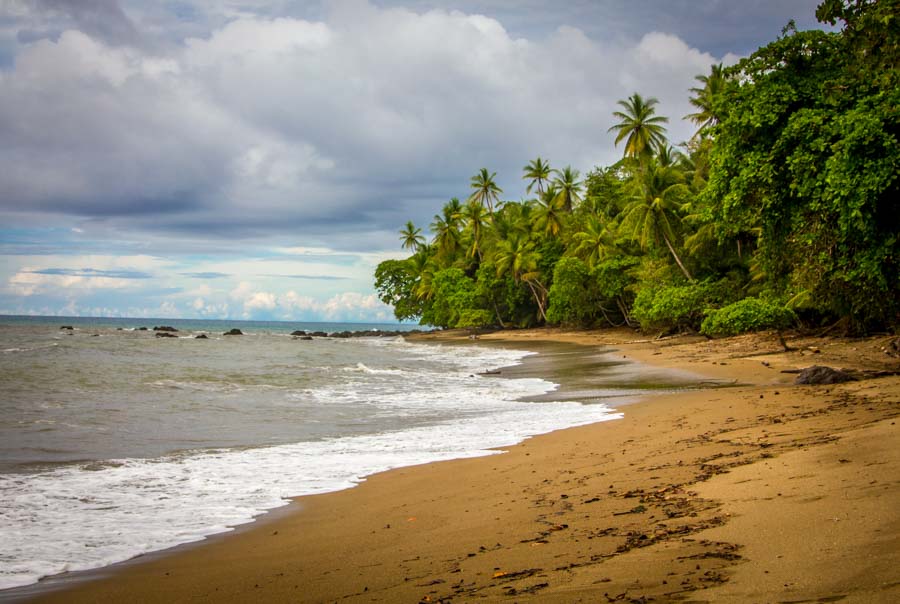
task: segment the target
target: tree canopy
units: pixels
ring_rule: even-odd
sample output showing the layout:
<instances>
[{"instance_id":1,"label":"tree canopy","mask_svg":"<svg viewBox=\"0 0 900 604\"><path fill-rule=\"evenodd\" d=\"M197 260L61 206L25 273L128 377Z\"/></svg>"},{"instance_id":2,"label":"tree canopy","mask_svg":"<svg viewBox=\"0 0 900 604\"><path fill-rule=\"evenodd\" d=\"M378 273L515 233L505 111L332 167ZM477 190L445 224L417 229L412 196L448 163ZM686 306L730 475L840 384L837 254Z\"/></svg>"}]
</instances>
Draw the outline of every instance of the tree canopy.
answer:
<instances>
[{"instance_id":1,"label":"tree canopy","mask_svg":"<svg viewBox=\"0 0 900 604\"><path fill-rule=\"evenodd\" d=\"M617 144L624 141L622 160L610 166L598 166L583 175L570 166L556 171L540 156L523 167L524 192L535 196L521 201L501 201L495 174L482 167L471 180L466 204L452 198L433 219L429 242L410 221L400 232L402 246L412 254L408 259L383 261L376 272L376 287L382 300L394 307L397 318L444 327L529 326L544 324L635 325L647 330L702 329L711 336L793 324L814 329L839 323L850 332L895 329L900 325L900 206L900 80L900 0L824 0L815 14L821 22L840 26L839 32L799 31L789 25L777 39L731 67L717 65L684 86L696 111L687 117L699 127L693 139L672 147L656 99L633 92L608 119Z\"/></svg>"}]
</instances>

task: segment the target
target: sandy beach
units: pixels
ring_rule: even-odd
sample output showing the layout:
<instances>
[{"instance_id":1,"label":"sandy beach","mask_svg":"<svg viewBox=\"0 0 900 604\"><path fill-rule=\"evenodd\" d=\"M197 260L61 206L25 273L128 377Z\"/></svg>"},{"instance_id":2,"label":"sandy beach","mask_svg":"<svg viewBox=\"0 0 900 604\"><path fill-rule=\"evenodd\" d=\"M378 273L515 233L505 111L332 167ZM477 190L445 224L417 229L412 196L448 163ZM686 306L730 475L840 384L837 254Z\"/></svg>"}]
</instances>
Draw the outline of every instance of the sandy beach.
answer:
<instances>
[{"instance_id":1,"label":"sandy beach","mask_svg":"<svg viewBox=\"0 0 900 604\"><path fill-rule=\"evenodd\" d=\"M655 340L627 330L599 331L528 330L481 335L480 344L505 345L542 352L500 375L538 375L562 384L558 395L579 398L591 393L590 367L599 350L658 368L690 372L708 380L711 387L663 394L620 406L621 419L534 437L500 455L417 466L375 475L351 490L296 499L295 503L231 534L137 560L29 592L28 600L43 602L637 602L900 602L900 377L887 336L853 340L788 336L786 352L773 332L720 340L686 336ZM855 369L860 380L837 385L795 386L796 370L813 365ZM469 342L463 333L420 335L421 340Z\"/></svg>"}]
</instances>

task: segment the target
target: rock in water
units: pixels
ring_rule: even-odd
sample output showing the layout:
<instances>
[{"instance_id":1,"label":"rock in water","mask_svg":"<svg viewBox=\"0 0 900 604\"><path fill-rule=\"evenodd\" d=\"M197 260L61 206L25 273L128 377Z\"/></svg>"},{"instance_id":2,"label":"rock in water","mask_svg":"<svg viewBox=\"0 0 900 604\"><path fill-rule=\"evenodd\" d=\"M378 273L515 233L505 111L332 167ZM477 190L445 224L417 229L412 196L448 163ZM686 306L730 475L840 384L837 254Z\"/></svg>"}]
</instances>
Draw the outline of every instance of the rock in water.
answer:
<instances>
[{"instance_id":1,"label":"rock in water","mask_svg":"<svg viewBox=\"0 0 900 604\"><path fill-rule=\"evenodd\" d=\"M200 334L196 336L195 335L195 339L208 339L208 336L205 334Z\"/></svg>"},{"instance_id":2,"label":"rock in water","mask_svg":"<svg viewBox=\"0 0 900 604\"><path fill-rule=\"evenodd\" d=\"M796 384L820 385L827 384L836 384L855 380L856 378L846 372L824 366L819 366L815 365L802 370L795 380Z\"/></svg>"},{"instance_id":3,"label":"rock in water","mask_svg":"<svg viewBox=\"0 0 900 604\"><path fill-rule=\"evenodd\" d=\"M222 334L227 336L230 335L244 335L242 331L240 329L234 328Z\"/></svg>"},{"instance_id":4,"label":"rock in water","mask_svg":"<svg viewBox=\"0 0 900 604\"><path fill-rule=\"evenodd\" d=\"M158 338L176 338L179 337L171 333L165 332L158 332L154 335Z\"/></svg>"},{"instance_id":5,"label":"rock in water","mask_svg":"<svg viewBox=\"0 0 900 604\"><path fill-rule=\"evenodd\" d=\"M171 326L154 326L152 331L161 332L176 332L179 331L175 328Z\"/></svg>"}]
</instances>

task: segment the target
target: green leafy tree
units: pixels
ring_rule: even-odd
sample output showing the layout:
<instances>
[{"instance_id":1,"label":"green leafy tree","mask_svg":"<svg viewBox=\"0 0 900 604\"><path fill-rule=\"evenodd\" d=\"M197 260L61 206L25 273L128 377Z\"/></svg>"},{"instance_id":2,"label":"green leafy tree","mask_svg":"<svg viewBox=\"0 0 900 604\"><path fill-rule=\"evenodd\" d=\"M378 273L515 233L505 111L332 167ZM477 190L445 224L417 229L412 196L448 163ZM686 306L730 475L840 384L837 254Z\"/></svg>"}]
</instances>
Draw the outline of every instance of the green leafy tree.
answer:
<instances>
[{"instance_id":1,"label":"green leafy tree","mask_svg":"<svg viewBox=\"0 0 900 604\"><path fill-rule=\"evenodd\" d=\"M414 320L419 318L423 309L418 298L415 293L416 277L411 263L405 260L387 260L378 264L375 271L375 288L381 301L393 307L395 317L399 320Z\"/></svg>"},{"instance_id":2,"label":"green leafy tree","mask_svg":"<svg viewBox=\"0 0 900 604\"><path fill-rule=\"evenodd\" d=\"M825 2L820 5L819 18L846 22L842 33L790 32L737 64L727 90L726 110L716 128L716 143L712 151L709 184L704 193L721 238L759 229L757 264L770 286L832 318L846 317L854 332L900 324L900 257L897 253L900 216L895 202L900 196L900 77L896 68L897 2Z\"/></svg>"}]
</instances>

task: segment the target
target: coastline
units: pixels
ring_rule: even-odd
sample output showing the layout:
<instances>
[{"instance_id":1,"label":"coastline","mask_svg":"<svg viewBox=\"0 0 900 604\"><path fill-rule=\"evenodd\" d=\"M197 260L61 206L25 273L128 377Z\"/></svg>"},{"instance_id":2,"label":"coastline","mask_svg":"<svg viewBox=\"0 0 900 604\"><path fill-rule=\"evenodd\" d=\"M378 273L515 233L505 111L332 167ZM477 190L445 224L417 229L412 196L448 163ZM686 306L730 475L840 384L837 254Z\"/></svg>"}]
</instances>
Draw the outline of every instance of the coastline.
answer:
<instances>
[{"instance_id":1,"label":"coastline","mask_svg":"<svg viewBox=\"0 0 900 604\"><path fill-rule=\"evenodd\" d=\"M900 382L896 375L833 386L793 386L793 375L779 372L818 363L870 369L898 363L878 353L878 341L842 342L816 353L804 343L784 354L770 334L707 342L698 338L638 339L632 331L580 332L537 330L483 335L478 341L535 350L547 341L577 345L613 345L622 356L657 366L693 372L738 385L725 389L696 390L654 396L625 408L625 418L534 437L500 455L403 468L374 476L351 490L300 498L282 512L217 538L119 565L98 579L39 594L32 601L318 601L501 601L529 599L553 602L689 598L695 601L770 601L844 597L864 601L894 601L900 596L899 487L896 420L900 410ZM584 394L586 374L547 376L548 367L528 363L503 373L527 372L562 383L561 393ZM420 341L465 340L465 335L441 333L415 337ZM828 532L810 528L813 521L830 521Z\"/></svg>"}]
</instances>

